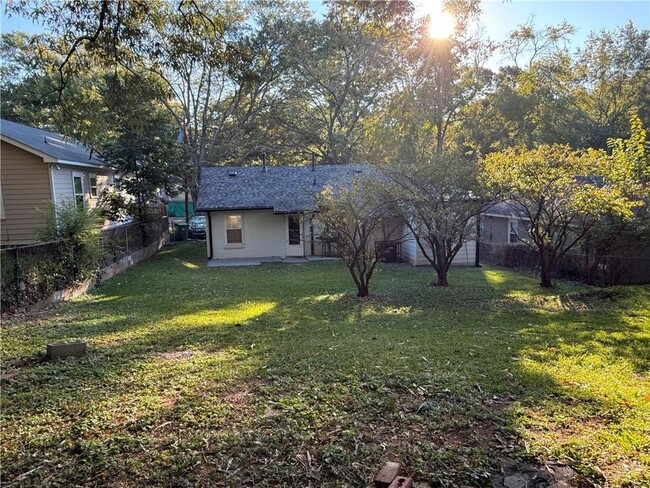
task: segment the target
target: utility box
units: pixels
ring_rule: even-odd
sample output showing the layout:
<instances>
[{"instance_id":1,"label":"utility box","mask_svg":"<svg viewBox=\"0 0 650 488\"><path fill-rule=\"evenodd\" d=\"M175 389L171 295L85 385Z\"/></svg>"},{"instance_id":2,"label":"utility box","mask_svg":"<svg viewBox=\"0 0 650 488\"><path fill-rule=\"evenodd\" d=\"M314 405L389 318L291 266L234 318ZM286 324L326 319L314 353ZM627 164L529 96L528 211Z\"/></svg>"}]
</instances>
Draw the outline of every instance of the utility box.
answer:
<instances>
[{"instance_id":1,"label":"utility box","mask_svg":"<svg viewBox=\"0 0 650 488\"><path fill-rule=\"evenodd\" d=\"M70 357L81 357L85 356L87 351L86 342L69 342L67 343L57 343L47 344L46 356L48 360L63 359Z\"/></svg>"}]
</instances>

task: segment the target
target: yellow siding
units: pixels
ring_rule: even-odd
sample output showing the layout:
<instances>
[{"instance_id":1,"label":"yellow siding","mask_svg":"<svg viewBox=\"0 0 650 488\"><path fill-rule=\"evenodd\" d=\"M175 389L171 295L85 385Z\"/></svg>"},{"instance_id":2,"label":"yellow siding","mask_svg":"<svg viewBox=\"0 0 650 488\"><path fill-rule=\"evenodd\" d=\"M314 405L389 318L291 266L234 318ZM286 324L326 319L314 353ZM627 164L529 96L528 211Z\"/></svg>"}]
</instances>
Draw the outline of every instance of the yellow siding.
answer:
<instances>
[{"instance_id":1,"label":"yellow siding","mask_svg":"<svg viewBox=\"0 0 650 488\"><path fill-rule=\"evenodd\" d=\"M48 166L43 159L6 142L2 140L1 151L0 184L2 188L2 196L4 207L4 217L0 222L1 245L15 245L33 242L35 235L35 230L41 225L42 215L37 209L46 209L51 197L49 170Z\"/></svg>"}]
</instances>

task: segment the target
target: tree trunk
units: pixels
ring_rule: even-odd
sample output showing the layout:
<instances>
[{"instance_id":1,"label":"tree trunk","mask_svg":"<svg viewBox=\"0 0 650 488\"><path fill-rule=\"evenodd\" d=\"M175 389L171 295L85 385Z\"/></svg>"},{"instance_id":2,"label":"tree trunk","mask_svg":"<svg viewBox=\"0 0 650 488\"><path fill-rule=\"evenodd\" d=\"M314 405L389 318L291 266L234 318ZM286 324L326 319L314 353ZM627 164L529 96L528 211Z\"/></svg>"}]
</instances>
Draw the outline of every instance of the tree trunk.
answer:
<instances>
[{"instance_id":1,"label":"tree trunk","mask_svg":"<svg viewBox=\"0 0 650 488\"><path fill-rule=\"evenodd\" d=\"M367 297L369 294L369 286L367 282L360 282L362 283L358 285L358 290L357 297Z\"/></svg>"},{"instance_id":2,"label":"tree trunk","mask_svg":"<svg viewBox=\"0 0 650 488\"><path fill-rule=\"evenodd\" d=\"M442 271L438 272L438 277L437 286L441 286L445 287L449 285L447 277L447 270Z\"/></svg>"},{"instance_id":3,"label":"tree trunk","mask_svg":"<svg viewBox=\"0 0 650 488\"><path fill-rule=\"evenodd\" d=\"M540 254L540 267L541 287L546 288L552 288L553 286L551 270L551 263L546 253L542 251Z\"/></svg>"}]
</instances>

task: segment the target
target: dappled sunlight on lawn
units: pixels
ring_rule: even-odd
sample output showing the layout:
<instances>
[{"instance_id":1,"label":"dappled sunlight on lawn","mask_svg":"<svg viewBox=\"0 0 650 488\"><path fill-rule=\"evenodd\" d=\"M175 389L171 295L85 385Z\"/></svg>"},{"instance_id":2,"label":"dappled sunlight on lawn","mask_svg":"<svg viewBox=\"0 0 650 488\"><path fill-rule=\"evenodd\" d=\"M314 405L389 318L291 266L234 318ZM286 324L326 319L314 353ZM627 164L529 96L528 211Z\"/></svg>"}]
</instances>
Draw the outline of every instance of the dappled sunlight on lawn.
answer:
<instances>
[{"instance_id":1,"label":"dappled sunlight on lawn","mask_svg":"<svg viewBox=\"0 0 650 488\"><path fill-rule=\"evenodd\" d=\"M117 295L92 294L91 294L86 294L81 296L74 299L70 300L71 303L76 302L81 302L91 304L103 304L108 302L112 302L120 299L121 297Z\"/></svg>"},{"instance_id":2,"label":"dappled sunlight on lawn","mask_svg":"<svg viewBox=\"0 0 650 488\"><path fill-rule=\"evenodd\" d=\"M11 370L3 385L4 459L8 479L39 487L56 478L66 485L106 484L124 479L137 486L161 485L175 478L189 485L303 486L366 486L388 455L403 461L418 480L446 479L446 486L486 486L502 458L521 453L542 463L549 458L567 463L600 483L596 469L610 474L616 466L644 467L648 419L648 301L650 289L600 290L563 284L553 291L541 291L534 277L507 270L452 268L450 288L430 287L431 269L384 265L371 285L372 297L357 299L348 271L338 261L295 267L279 265L232 269L207 269L202 245L180 244L120 275L89 295L3 330L3 366ZM41 362L44 343L74 339L88 341L88 355L80 360ZM636 480L631 470L618 478Z\"/></svg>"},{"instance_id":3,"label":"dappled sunlight on lawn","mask_svg":"<svg viewBox=\"0 0 650 488\"><path fill-rule=\"evenodd\" d=\"M483 269L482 274L488 283L492 285L497 285L505 283L507 279L507 277L504 273L492 270Z\"/></svg>"},{"instance_id":4,"label":"dappled sunlight on lawn","mask_svg":"<svg viewBox=\"0 0 650 488\"><path fill-rule=\"evenodd\" d=\"M193 263L187 261L179 260L180 264L187 268L192 269L199 269L201 268L197 265Z\"/></svg>"},{"instance_id":5,"label":"dappled sunlight on lawn","mask_svg":"<svg viewBox=\"0 0 650 488\"><path fill-rule=\"evenodd\" d=\"M310 296L306 296L299 299L299 302L308 304L313 303L334 302L338 301L346 295L343 293L337 293L335 294L325 294Z\"/></svg>"},{"instance_id":6,"label":"dappled sunlight on lawn","mask_svg":"<svg viewBox=\"0 0 650 488\"><path fill-rule=\"evenodd\" d=\"M210 310L204 310L178 315L165 322L165 326L182 327L212 326L217 325L235 324L244 325L245 323L271 311L276 307L277 303L271 302L247 301L236 305Z\"/></svg>"},{"instance_id":7,"label":"dappled sunlight on lawn","mask_svg":"<svg viewBox=\"0 0 650 488\"><path fill-rule=\"evenodd\" d=\"M621 479L636 479L643 474L645 468L637 460L642 452L650 451L650 379L648 375L648 353L650 349L650 323L636 313L629 317L617 310L602 309L598 316L590 312L596 304L580 296L574 296L570 302L572 309L567 310L565 300L555 302L562 305L551 314L540 310L520 332L525 341L519 351L519 360L516 364L518 375L530 382L532 388L530 396L517 406L513 414L521 435L534 453L559 459L575 459L574 463L585 472L594 472L596 476L603 476L614 485ZM590 458L588 453L593 445L601 446L597 458Z\"/></svg>"}]
</instances>

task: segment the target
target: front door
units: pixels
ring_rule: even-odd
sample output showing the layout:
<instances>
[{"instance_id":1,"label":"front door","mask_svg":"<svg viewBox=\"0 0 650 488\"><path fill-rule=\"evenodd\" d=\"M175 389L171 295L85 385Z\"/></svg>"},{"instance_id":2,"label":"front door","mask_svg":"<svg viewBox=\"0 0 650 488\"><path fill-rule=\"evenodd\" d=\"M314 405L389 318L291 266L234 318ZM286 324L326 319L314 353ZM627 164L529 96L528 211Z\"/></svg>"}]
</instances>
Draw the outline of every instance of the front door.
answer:
<instances>
[{"instance_id":1,"label":"front door","mask_svg":"<svg viewBox=\"0 0 650 488\"><path fill-rule=\"evenodd\" d=\"M300 215L296 214L287 215L287 256L304 256L302 229L302 220Z\"/></svg>"}]
</instances>

